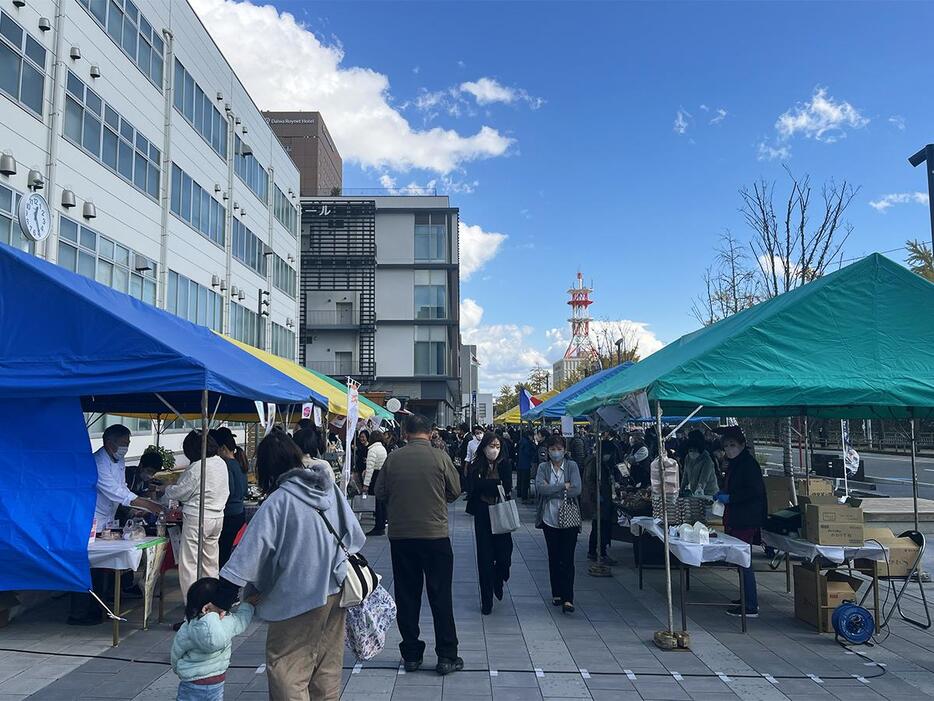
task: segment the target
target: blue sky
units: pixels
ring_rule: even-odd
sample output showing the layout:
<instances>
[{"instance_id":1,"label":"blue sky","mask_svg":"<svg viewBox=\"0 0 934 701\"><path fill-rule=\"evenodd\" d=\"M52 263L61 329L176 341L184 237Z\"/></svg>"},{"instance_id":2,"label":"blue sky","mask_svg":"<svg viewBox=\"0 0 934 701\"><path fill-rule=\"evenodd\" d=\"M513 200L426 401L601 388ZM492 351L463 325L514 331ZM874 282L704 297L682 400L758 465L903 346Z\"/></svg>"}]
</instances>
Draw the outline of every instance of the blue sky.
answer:
<instances>
[{"instance_id":1,"label":"blue sky","mask_svg":"<svg viewBox=\"0 0 934 701\"><path fill-rule=\"evenodd\" d=\"M475 261L484 263L462 283L465 337L481 344L482 384L489 389L522 377L530 365L561 356L559 329L566 329L566 291L579 267L595 287L594 317L639 322L646 349L657 339L666 343L698 326L689 310L724 227L747 240L737 189L760 178L783 180L782 163L819 184L828 178L846 179L861 188L846 217L855 229L843 252L847 258L901 247L907 238L930 239L927 208L914 193L927 191L923 171L909 167L906 158L931 137L930 61L918 30L934 23L934 7L924 3L861 3L309 2L276 0L276 8L295 16L299 29L273 13L259 16L280 45L296 42L306 60L281 69L307 73L307 83L283 91L274 87L275 66L250 75L251 47L238 46L238 58L226 52L261 107L320 109L345 156L344 183L349 188L434 183L460 207L462 222L474 227ZM249 9L226 0L193 0L223 49L237 39L236 18ZM368 109L381 117L355 123ZM878 205L886 195L897 195L889 208Z\"/></svg>"}]
</instances>

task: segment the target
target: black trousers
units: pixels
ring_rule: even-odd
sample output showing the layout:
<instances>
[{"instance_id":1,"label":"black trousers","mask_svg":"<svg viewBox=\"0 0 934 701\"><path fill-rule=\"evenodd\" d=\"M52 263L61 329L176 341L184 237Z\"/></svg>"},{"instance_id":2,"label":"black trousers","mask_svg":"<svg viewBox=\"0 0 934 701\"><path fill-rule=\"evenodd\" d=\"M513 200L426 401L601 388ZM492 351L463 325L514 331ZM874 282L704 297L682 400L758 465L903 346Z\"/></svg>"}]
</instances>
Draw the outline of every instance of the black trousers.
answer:
<instances>
[{"instance_id":1,"label":"black trousers","mask_svg":"<svg viewBox=\"0 0 934 701\"><path fill-rule=\"evenodd\" d=\"M607 556L607 549L611 542L613 523L612 519L602 518L600 524L600 556ZM592 555L597 555L597 519L593 519L589 540L588 553Z\"/></svg>"},{"instance_id":2,"label":"black trousers","mask_svg":"<svg viewBox=\"0 0 934 701\"><path fill-rule=\"evenodd\" d=\"M474 517L474 526L481 605L485 607L492 607L494 592L497 588L501 592L504 584L509 578L513 548L511 534L492 534L488 505L477 505Z\"/></svg>"},{"instance_id":3,"label":"black trousers","mask_svg":"<svg viewBox=\"0 0 934 701\"><path fill-rule=\"evenodd\" d=\"M517 494L520 499L525 500L529 498L530 470L519 468L517 471Z\"/></svg>"},{"instance_id":4,"label":"black trousers","mask_svg":"<svg viewBox=\"0 0 934 701\"><path fill-rule=\"evenodd\" d=\"M550 581L553 598L558 598L565 602L573 603L574 571L574 553L579 529L575 528L555 529L543 523L543 529L548 553Z\"/></svg>"},{"instance_id":5,"label":"black trousers","mask_svg":"<svg viewBox=\"0 0 934 701\"><path fill-rule=\"evenodd\" d=\"M103 620L103 610L95 599L88 592L72 592L70 596L70 606L69 617L77 619ZM91 578L91 589L104 601L108 600L108 592L112 593L113 585L113 571L108 569L91 568L90 572Z\"/></svg>"},{"instance_id":6,"label":"black trousers","mask_svg":"<svg viewBox=\"0 0 934 701\"><path fill-rule=\"evenodd\" d=\"M374 526L374 530L381 532L385 531L386 525L386 510L384 501L376 498L374 517L375 521ZM372 475L369 490L369 494L375 494L376 485L381 477L381 470L378 470Z\"/></svg>"},{"instance_id":7,"label":"black trousers","mask_svg":"<svg viewBox=\"0 0 934 701\"><path fill-rule=\"evenodd\" d=\"M223 567L229 559L233 549L234 539L245 522L245 513L241 512L240 514L227 515L225 514L221 533L219 537L219 569Z\"/></svg>"},{"instance_id":8,"label":"black trousers","mask_svg":"<svg viewBox=\"0 0 934 701\"><path fill-rule=\"evenodd\" d=\"M390 539L394 586L394 596L397 607L397 622L402 639L399 647L403 660L422 660L425 644L420 638L419 622L423 585L426 589L434 624L436 653L438 657L457 658L458 642L453 611L452 583L453 575L453 552L449 538L436 539Z\"/></svg>"}]
</instances>

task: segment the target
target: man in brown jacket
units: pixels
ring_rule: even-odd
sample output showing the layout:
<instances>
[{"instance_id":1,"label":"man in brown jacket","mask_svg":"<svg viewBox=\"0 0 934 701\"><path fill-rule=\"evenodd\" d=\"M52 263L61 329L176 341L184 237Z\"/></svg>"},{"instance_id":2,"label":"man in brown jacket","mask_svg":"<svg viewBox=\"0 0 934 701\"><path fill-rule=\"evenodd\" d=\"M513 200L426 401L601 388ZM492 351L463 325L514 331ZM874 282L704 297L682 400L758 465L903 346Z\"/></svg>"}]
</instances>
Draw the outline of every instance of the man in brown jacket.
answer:
<instances>
[{"instance_id":1,"label":"man in brown jacket","mask_svg":"<svg viewBox=\"0 0 934 701\"><path fill-rule=\"evenodd\" d=\"M456 500L460 494L459 476L448 455L430 445L430 422L423 416L413 414L406 417L403 427L408 444L387 456L376 489L376 497L385 504L388 518L398 627L402 636L400 649L406 671L412 672L421 667L425 643L419 639L419 620L423 583L426 589L434 623L438 674L443 675L463 669L463 661L457 654L457 639L452 600L453 553L449 536L447 504Z\"/></svg>"}]
</instances>

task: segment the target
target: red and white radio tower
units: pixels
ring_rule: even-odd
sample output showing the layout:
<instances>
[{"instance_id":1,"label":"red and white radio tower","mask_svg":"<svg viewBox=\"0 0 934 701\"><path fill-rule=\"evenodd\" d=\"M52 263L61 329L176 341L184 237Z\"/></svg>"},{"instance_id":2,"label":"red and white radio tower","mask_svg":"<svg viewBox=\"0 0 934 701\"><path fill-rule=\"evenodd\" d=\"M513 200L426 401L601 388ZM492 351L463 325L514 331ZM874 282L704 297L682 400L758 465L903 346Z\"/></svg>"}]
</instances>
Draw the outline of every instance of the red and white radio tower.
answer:
<instances>
[{"instance_id":1,"label":"red and white radio tower","mask_svg":"<svg viewBox=\"0 0 934 701\"><path fill-rule=\"evenodd\" d=\"M572 310L572 316L569 320L571 327L571 339L568 347L564 355L564 359L594 359L597 355L590 338L589 327L591 320L588 307L594 302L589 298L593 288L584 287L582 272L578 272L576 286L567 291L571 298L568 302Z\"/></svg>"}]
</instances>

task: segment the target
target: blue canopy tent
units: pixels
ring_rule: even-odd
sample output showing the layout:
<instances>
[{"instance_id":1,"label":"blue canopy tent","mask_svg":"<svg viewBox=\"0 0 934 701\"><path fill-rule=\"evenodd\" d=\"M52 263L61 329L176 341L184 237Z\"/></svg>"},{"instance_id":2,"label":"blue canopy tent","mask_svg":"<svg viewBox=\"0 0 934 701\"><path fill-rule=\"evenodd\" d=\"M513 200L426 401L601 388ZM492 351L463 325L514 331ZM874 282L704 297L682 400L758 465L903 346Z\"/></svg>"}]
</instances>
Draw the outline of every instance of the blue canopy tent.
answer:
<instances>
[{"instance_id":1,"label":"blue canopy tent","mask_svg":"<svg viewBox=\"0 0 934 701\"><path fill-rule=\"evenodd\" d=\"M567 403L592 387L606 380L615 376L633 365L632 361L606 369L605 369L583 379L554 396L538 405L522 415L522 419L526 421L533 421L541 419L558 419L566 414L566 407ZM586 419L585 415L574 419Z\"/></svg>"},{"instance_id":2,"label":"blue canopy tent","mask_svg":"<svg viewBox=\"0 0 934 701\"><path fill-rule=\"evenodd\" d=\"M327 408L327 399L201 327L26 253L0 244L0 444L0 563L0 590L23 589L88 590L89 584L87 545L94 512L96 471L81 410L111 412L135 411L170 414L166 401L181 413L223 414L255 412L254 400L284 405L316 402ZM55 431L54 446L36 438L35 427Z\"/></svg>"}]
</instances>

